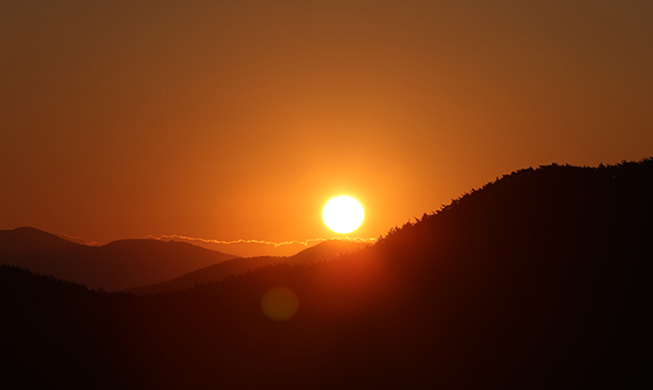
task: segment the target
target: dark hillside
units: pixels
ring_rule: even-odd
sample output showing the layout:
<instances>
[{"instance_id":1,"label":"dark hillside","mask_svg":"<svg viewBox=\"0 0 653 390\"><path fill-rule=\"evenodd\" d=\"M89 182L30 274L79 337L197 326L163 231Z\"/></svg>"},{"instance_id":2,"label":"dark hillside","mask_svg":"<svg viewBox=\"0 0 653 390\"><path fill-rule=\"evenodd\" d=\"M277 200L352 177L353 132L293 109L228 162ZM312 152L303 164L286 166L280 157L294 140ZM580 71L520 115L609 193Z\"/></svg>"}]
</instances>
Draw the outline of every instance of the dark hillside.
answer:
<instances>
[{"instance_id":1,"label":"dark hillside","mask_svg":"<svg viewBox=\"0 0 653 390\"><path fill-rule=\"evenodd\" d=\"M40 276L23 269L0 265L0 309L2 313L0 344L2 348L3 362L1 368L0 388L29 388L34 385L42 385L54 383L68 383L78 388L85 387L94 388L98 381L106 381L108 387L125 381L115 369L120 360L130 358L121 351L116 350L116 333L110 320L115 315L106 315L107 309L103 303L103 294L94 293L82 285L61 281L49 276Z\"/></svg>"},{"instance_id":2,"label":"dark hillside","mask_svg":"<svg viewBox=\"0 0 653 390\"><path fill-rule=\"evenodd\" d=\"M418 223L391 233L376 248L391 262L401 257L413 260L394 263L395 269L410 280L413 302L421 301L420 307L430 307L434 317L446 312L452 315L443 323L439 319L430 325L450 331L447 343L453 352L446 354L448 367L456 367L456 360L461 371L451 370L446 373L455 382L469 370L478 375L479 385L500 383L531 387L551 382L550 388L565 383L597 388L605 384L630 383L640 361L635 358L643 331L643 312L649 304L645 291L651 279L643 264L653 258L653 200L653 160L640 163L626 163L611 167L583 168L557 165L519 171L464 196L434 215L427 215ZM466 346L472 353L464 351L457 346Z\"/></svg>"},{"instance_id":3,"label":"dark hillside","mask_svg":"<svg viewBox=\"0 0 653 390\"><path fill-rule=\"evenodd\" d=\"M51 366L56 378L71 383L80 382L74 363L82 365L90 382L96 375L120 383L121 387L148 388L445 388L548 389L651 388L646 353L644 315L649 309L650 261L653 257L653 159L599 168L552 166L517 171L466 195L436 213L392 231L375 245L333 261L307 265L276 265L183 292L146 297L90 292L77 286L59 284L66 295L51 293L58 282L29 275L16 278L14 268L0 268L3 311L11 313L0 332L2 345L9 345L14 363L2 380L38 377L42 364ZM267 319L261 312L261 296L274 286L286 286L299 297L299 312L286 322ZM67 360L60 361L40 343L29 340L57 338L65 346ZM37 289L23 279L36 280ZM99 332L83 332L97 325ZM90 333L91 343L80 342Z\"/></svg>"}]
</instances>

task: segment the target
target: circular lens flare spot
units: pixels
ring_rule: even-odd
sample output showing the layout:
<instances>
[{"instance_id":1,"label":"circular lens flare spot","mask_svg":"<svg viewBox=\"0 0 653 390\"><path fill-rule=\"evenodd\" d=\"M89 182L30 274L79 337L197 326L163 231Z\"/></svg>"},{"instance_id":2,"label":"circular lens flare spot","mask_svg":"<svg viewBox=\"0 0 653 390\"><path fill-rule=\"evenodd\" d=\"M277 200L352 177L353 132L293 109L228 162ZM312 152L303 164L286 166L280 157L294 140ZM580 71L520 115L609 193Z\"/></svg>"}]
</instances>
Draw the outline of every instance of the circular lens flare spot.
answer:
<instances>
[{"instance_id":1,"label":"circular lens flare spot","mask_svg":"<svg viewBox=\"0 0 653 390\"><path fill-rule=\"evenodd\" d=\"M348 196L340 196L330 200L323 208L323 220L327 227L337 233L349 233L357 229L362 224L364 217L364 209L358 201Z\"/></svg>"},{"instance_id":2,"label":"circular lens flare spot","mask_svg":"<svg viewBox=\"0 0 653 390\"><path fill-rule=\"evenodd\" d=\"M263 294L261 301L261 308L264 314L269 318L276 321L284 321L293 317L297 312L299 308L299 300L296 294L288 288L284 287L274 287Z\"/></svg>"}]
</instances>

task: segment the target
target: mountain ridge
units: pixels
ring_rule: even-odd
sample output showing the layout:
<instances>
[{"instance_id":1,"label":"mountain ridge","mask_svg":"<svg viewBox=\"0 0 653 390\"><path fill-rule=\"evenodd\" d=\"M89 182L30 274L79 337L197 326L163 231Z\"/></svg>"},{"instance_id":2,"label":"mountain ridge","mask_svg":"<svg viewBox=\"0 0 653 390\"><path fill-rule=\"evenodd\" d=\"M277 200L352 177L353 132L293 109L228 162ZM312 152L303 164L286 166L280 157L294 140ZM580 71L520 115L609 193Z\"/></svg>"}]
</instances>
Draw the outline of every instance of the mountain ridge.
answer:
<instances>
[{"instance_id":1,"label":"mountain ridge","mask_svg":"<svg viewBox=\"0 0 653 390\"><path fill-rule=\"evenodd\" d=\"M153 239L133 239L119 240L100 246L91 246L70 241L50 233L31 227L22 227L11 230L0 230L0 263L27 268L39 273L52 275L58 278L82 283L92 288L102 288L109 291L120 290L142 284L162 282L201 267L239 257L186 243L174 241L167 242Z\"/></svg>"},{"instance_id":2,"label":"mountain ridge","mask_svg":"<svg viewBox=\"0 0 653 390\"><path fill-rule=\"evenodd\" d=\"M340 240L328 240L304 250L292 256L262 256L231 259L217 264L213 264L203 268L195 270L168 281L154 285L134 287L123 291L138 294L147 294L168 293L178 291L211 282L218 282L226 278L239 275L258 268L281 263L290 264L308 264L320 261L328 261L343 253L354 251L365 247L369 244L351 242Z\"/></svg>"}]
</instances>

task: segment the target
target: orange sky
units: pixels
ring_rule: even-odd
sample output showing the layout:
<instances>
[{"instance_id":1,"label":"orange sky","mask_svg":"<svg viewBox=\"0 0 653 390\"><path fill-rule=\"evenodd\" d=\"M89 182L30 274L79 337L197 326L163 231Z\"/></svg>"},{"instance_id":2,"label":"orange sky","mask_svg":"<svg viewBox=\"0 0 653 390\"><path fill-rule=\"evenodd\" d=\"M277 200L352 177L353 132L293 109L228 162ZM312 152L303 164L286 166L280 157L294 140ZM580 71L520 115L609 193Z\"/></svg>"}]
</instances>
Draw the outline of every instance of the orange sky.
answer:
<instances>
[{"instance_id":1,"label":"orange sky","mask_svg":"<svg viewBox=\"0 0 653 390\"><path fill-rule=\"evenodd\" d=\"M589 166L653 156L653 4L649 1L384 1L47 1L11 0L0 3L0 229L30 226L100 242L172 234L226 241L248 239L276 242L335 236L321 222L321 208L329 198L346 193L358 199L366 209L366 221L352 236L376 237L416 216L433 211L469 190L517 169L555 162Z\"/></svg>"}]
</instances>

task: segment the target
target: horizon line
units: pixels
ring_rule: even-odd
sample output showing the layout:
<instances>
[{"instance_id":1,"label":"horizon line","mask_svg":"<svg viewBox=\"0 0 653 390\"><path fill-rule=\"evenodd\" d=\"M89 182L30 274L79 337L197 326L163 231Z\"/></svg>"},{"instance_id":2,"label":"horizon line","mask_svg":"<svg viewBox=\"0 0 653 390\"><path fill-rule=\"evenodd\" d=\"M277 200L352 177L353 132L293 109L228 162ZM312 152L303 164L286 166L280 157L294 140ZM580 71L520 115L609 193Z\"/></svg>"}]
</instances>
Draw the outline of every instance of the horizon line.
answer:
<instances>
[{"instance_id":1,"label":"horizon line","mask_svg":"<svg viewBox=\"0 0 653 390\"><path fill-rule=\"evenodd\" d=\"M345 237L333 236L329 238L320 237L303 240L291 240L278 242L253 239L222 240L198 237L192 237L175 234L166 234L158 236L152 235L148 235L141 239L152 239L162 241L180 240L187 241L218 245L251 244L255 244L271 246L275 248L292 245L299 245L307 247L327 241L333 240L337 240L353 242L370 243L376 242L379 238L367 238L358 236L354 237ZM122 240L124 239L113 240L106 243L94 241L90 241L80 236L75 236L64 233L56 232L50 232L61 238L71 240L82 243L89 246L100 246L105 245L111 242Z\"/></svg>"},{"instance_id":2,"label":"horizon line","mask_svg":"<svg viewBox=\"0 0 653 390\"><path fill-rule=\"evenodd\" d=\"M209 244L223 245L244 244L254 244L269 245L275 248L290 245L301 245L307 247L312 243L319 243L332 240L338 240L354 242L362 242L367 243L376 242L378 238L350 237L340 237L336 236L329 238L315 238L304 240L292 240L279 242L251 239L240 239L228 241L213 239L183 236L181 235L174 234L170 235L163 235L159 236L149 235L144 239L154 239L163 241L177 239L188 241L197 241Z\"/></svg>"}]
</instances>

